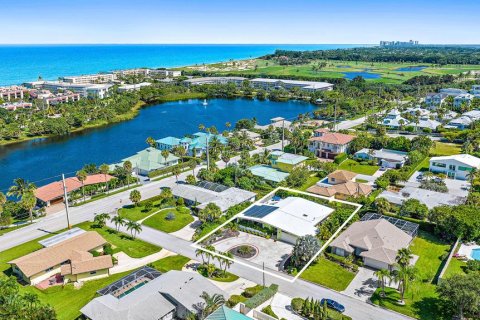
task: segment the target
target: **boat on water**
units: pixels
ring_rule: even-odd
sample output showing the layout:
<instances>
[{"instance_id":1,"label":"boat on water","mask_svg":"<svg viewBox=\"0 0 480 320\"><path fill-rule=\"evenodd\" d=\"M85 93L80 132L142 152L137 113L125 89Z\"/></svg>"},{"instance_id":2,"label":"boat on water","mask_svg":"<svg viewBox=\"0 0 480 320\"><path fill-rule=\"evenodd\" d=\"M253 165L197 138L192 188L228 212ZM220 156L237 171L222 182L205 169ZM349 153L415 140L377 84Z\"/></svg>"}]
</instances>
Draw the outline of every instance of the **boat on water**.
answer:
<instances>
[{"instance_id":1,"label":"boat on water","mask_svg":"<svg viewBox=\"0 0 480 320\"><path fill-rule=\"evenodd\" d=\"M207 106L208 104L207 100L205 98L202 104L203 106Z\"/></svg>"}]
</instances>

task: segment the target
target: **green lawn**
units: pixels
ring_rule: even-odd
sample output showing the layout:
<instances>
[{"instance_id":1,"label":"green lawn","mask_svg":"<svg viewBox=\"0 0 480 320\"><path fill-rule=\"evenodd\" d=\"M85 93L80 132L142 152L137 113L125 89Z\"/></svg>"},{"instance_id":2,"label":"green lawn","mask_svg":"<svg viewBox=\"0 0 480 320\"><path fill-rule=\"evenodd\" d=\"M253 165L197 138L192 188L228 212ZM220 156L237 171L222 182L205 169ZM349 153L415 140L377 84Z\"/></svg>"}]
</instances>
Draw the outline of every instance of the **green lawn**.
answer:
<instances>
[{"instance_id":1,"label":"green lawn","mask_svg":"<svg viewBox=\"0 0 480 320\"><path fill-rule=\"evenodd\" d=\"M435 147L430 151L431 156L445 156L459 154L461 153L461 145L457 144L449 143L435 142Z\"/></svg>"},{"instance_id":2,"label":"green lawn","mask_svg":"<svg viewBox=\"0 0 480 320\"><path fill-rule=\"evenodd\" d=\"M226 276L218 277L215 276L210 278L209 279L220 282L231 282L235 281L239 278L238 276L227 271L225 275ZM205 268L202 268L202 264L197 270L198 273L207 278L207 273Z\"/></svg>"},{"instance_id":3,"label":"green lawn","mask_svg":"<svg viewBox=\"0 0 480 320\"><path fill-rule=\"evenodd\" d=\"M464 268L466 267L467 263L458 259L454 257L452 257L443 276L443 278L447 278L455 274L460 274L464 275L465 273ZM456 248L454 253L457 253L461 245L461 243L460 242Z\"/></svg>"},{"instance_id":4,"label":"green lawn","mask_svg":"<svg viewBox=\"0 0 480 320\"><path fill-rule=\"evenodd\" d=\"M317 262L309 266L300 276L302 279L319 284L326 287L333 289L337 291L342 291L346 289L355 276L355 274L345 269L336 263L331 261L324 258L320 258Z\"/></svg>"},{"instance_id":5,"label":"green lawn","mask_svg":"<svg viewBox=\"0 0 480 320\"><path fill-rule=\"evenodd\" d=\"M154 202L154 205L150 210L146 210L144 206L141 205L137 206L133 205L129 205L124 207L119 210L119 215L123 218L133 221L137 221L147 217L149 215L154 212L159 210L159 208L155 206L159 204L159 202Z\"/></svg>"},{"instance_id":6,"label":"green lawn","mask_svg":"<svg viewBox=\"0 0 480 320\"><path fill-rule=\"evenodd\" d=\"M173 255L175 256L170 256L156 261L150 264L152 267L158 270L163 273L167 272L171 270L182 270L183 266L191 259L180 255Z\"/></svg>"},{"instance_id":7,"label":"green lawn","mask_svg":"<svg viewBox=\"0 0 480 320\"><path fill-rule=\"evenodd\" d=\"M439 313L437 295L435 290L436 286L433 283L441 268L443 261L440 259L450 250L450 244L445 243L433 235L422 231L418 235L414 240L411 246L413 254L420 257L415 265L417 272L417 278L410 286L405 295L405 305L403 306L396 303L399 299L398 291L391 289L386 291L386 298L381 299L379 295L381 288L377 290L370 300L374 303L415 318L432 320L440 318L441 314Z\"/></svg>"},{"instance_id":8,"label":"green lawn","mask_svg":"<svg viewBox=\"0 0 480 320\"><path fill-rule=\"evenodd\" d=\"M317 175L312 175L314 176L309 176L305 183L300 187L297 189L301 191L307 191L305 190L317 183L320 179Z\"/></svg>"},{"instance_id":9,"label":"green lawn","mask_svg":"<svg viewBox=\"0 0 480 320\"><path fill-rule=\"evenodd\" d=\"M142 223L145 225L158 230L168 233L174 232L179 230L183 228L194 221L189 209L185 207L181 207L177 208L168 208L161 211L147 219ZM167 218L170 214L174 214L174 219L168 220Z\"/></svg>"},{"instance_id":10,"label":"green lawn","mask_svg":"<svg viewBox=\"0 0 480 320\"><path fill-rule=\"evenodd\" d=\"M369 165L362 165L356 161L351 159L348 159L344 161L338 166L338 169L345 170L347 170L355 173L369 175L373 175L379 168L379 166Z\"/></svg>"},{"instance_id":11,"label":"green lawn","mask_svg":"<svg viewBox=\"0 0 480 320\"><path fill-rule=\"evenodd\" d=\"M104 237L113 247L115 252L119 252L121 251L133 258L141 258L152 254L160 251L161 248L149 243L143 241L139 239L132 239L129 235L121 233L107 227L101 228L97 228L93 226L91 222L84 222L76 226L88 231L95 231Z\"/></svg>"}]
</instances>

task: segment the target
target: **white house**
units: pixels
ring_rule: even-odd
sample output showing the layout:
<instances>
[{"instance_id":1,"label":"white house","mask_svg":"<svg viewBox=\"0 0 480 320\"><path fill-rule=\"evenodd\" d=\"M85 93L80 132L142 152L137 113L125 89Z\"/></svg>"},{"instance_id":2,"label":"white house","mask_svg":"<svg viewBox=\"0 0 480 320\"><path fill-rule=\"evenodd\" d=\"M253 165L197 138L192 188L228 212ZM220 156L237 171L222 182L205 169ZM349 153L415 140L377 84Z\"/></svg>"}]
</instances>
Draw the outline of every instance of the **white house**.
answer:
<instances>
[{"instance_id":1,"label":"white house","mask_svg":"<svg viewBox=\"0 0 480 320\"><path fill-rule=\"evenodd\" d=\"M383 119L383 120L378 123L394 129L400 128L398 127L404 126L410 124L410 122L406 119L402 117L400 112L396 109L394 109L387 113L386 115Z\"/></svg>"},{"instance_id":2,"label":"white house","mask_svg":"<svg viewBox=\"0 0 480 320\"><path fill-rule=\"evenodd\" d=\"M399 169L405 164L408 159L408 156L406 152L399 151L395 150L384 149L376 150L372 149L364 148L355 153L354 156L355 158L360 159L372 160L374 159L383 167Z\"/></svg>"},{"instance_id":3,"label":"white house","mask_svg":"<svg viewBox=\"0 0 480 320\"><path fill-rule=\"evenodd\" d=\"M470 93L476 96L480 95L480 85L473 85L471 89Z\"/></svg>"},{"instance_id":4,"label":"white house","mask_svg":"<svg viewBox=\"0 0 480 320\"><path fill-rule=\"evenodd\" d=\"M442 105L447 97L448 97L448 94L444 93L431 93L427 94L424 101L427 106L432 109L434 109L437 107Z\"/></svg>"},{"instance_id":5,"label":"white house","mask_svg":"<svg viewBox=\"0 0 480 320\"><path fill-rule=\"evenodd\" d=\"M445 89L440 89L439 92L442 93L447 94L449 96L457 96L461 94L467 93L467 91L462 89L454 88L443 88Z\"/></svg>"},{"instance_id":6,"label":"white house","mask_svg":"<svg viewBox=\"0 0 480 320\"><path fill-rule=\"evenodd\" d=\"M456 128L462 130L468 128L471 124L473 122L472 119L467 116L462 116L455 119L451 120L445 128Z\"/></svg>"},{"instance_id":7,"label":"white house","mask_svg":"<svg viewBox=\"0 0 480 320\"><path fill-rule=\"evenodd\" d=\"M461 154L457 155L446 156L436 157L432 157L430 160L429 171L436 173L441 173L445 174L450 178L461 180L467 180L469 177L469 173L474 169L480 168L480 158L475 157L471 155L465 154Z\"/></svg>"}]
</instances>

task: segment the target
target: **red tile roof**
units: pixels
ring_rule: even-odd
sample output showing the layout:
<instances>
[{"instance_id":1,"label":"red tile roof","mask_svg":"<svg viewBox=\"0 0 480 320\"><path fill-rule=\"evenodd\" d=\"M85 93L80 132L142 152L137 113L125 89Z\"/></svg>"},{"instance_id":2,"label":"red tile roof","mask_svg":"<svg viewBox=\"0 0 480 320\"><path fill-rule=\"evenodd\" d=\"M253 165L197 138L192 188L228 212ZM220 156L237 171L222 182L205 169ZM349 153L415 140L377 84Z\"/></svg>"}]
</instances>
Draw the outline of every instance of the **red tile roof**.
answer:
<instances>
[{"instance_id":1,"label":"red tile roof","mask_svg":"<svg viewBox=\"0 0 480 320\"><path fill-rule=\"evenodd\" d=\"M63 185L62 181L56 181L41 187L40 187L35 190L35 197L45 202L55 199L63 197ZM105 174L94 174L88 176L84 183L85 186L90 185L101 183L104 183L114 178L113 176L107 174L105 179ZM67 189L67 193L71 192L78 189L82 187L82 184L76 177L73 177L65 179L65 184Z\"/></svg>"},{"instance_id":2,"label":"red tile roof","mask_svg":"<svg viewBox=\"0 0 480 320\"><path fill-rule=\"evenodd\" d=\"M355 137L355 136L339 133L324 132L322 136L309 138L309 141L318 141L331 144L342 145L346 144L352 141Z\"/></svg>"}]
</instances>

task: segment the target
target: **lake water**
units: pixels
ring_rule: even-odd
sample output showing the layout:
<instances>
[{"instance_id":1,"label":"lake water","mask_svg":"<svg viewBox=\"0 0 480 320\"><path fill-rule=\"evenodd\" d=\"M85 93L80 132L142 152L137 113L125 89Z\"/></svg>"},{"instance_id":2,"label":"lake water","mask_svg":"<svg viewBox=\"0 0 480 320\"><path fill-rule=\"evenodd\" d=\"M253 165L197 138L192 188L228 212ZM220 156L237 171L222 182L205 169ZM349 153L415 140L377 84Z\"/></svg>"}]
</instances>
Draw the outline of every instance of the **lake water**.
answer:
<instances>
[{"instance_id":1,"label":"lake water","mask_svg":"<svg viewBox=\"0 0 480 320\"><path fill-rule=\"evenodd\" d=\"M290 45L286 44L252 45L165 45L160 44L156 45L0 45L0 85L16 84L36 80L40 75L44 79L55 79L62 76L86 74L119 69L145 67L175 67L188 65L226 61L230 59L238 59L253 58L272 53L277 49L296 50L322 50L344 48L360 47L366 45L347 44Z\"/></svg>"},{"instance_id":2,"label":"lake water","mask_svg":"<svg viewBox=\"0 0 480 320\"><path fill-rule=\"evenodd\" d=\"M147 147L145 141L147 137L151 136L157 139L167 136L175 136L179 137L197 132L199 124L207 126L215 125L219 131L224 131L226 122L234 123L240 119L255 117L260 124L267 124L272 117L281 116L287 118L295 117L299 114L313 111L317 108L309 103L299 101L277 102L242 99L229 100L223 99L212 99L206 107L202 105L203 100L194 100L171 102L143 108L135 119L58 138L39 139L22 143L0 147L0 166L2 170L2 175L0 181L0 190L5 191L12 183L13 179L20 177L33 181L38 185L43 185L57 179L61 173L68 173L72 175L86 163L114 163Z\"/></svg>"},{"instance_id":3,"label":"lake water","mask_svg":"<svg viewBox=\"0 0 480 320\"><path fill-rule=\"evenodd\" d=\"M342 72L343 75L344 73L344 78L351 80L356 77L359 76L363 77L365 79L377 79L381 78L381 75L376 73L364 72Z\"/></svg>"},{"instance_id":4,"label":"lake water","mask_svg":"<svg viewBox=\"0 0 480 320\"><path fill-rule=\"evenodd\" d=\"M425 66L409 66L407 67L403 67L395 69L395 71L410 72L422 71L424 69L429 67Z\"/></svg>"}]
</instances>

